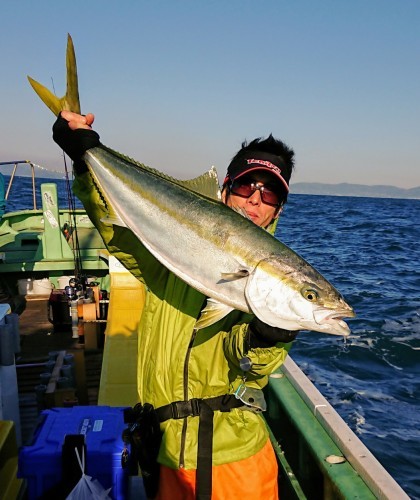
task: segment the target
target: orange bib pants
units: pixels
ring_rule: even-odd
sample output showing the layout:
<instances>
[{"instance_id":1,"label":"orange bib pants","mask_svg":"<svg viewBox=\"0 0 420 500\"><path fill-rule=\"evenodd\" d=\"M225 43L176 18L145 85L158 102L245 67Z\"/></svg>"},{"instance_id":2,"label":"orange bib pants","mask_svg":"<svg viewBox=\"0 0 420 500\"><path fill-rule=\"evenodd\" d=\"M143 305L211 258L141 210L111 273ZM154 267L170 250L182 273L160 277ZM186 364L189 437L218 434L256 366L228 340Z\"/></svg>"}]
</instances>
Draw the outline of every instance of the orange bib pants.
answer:
<instances>
[{"instance_id":1,"label":"orange bib pants","mask_svg":"<svg viewBox=\"0 0 420 500\"><path fill-rule=\"evenodd\" d=\"M278 470L276 457L269 439L264 447L257 453L251 457L240 461L220 465L212 467L212 500L253 500L257 499L272 500L278 500ZM159 491L156 500L195 500L195 482L196 470L172 469L162 465L160 469Z\"/></svg>"}]
</instances>

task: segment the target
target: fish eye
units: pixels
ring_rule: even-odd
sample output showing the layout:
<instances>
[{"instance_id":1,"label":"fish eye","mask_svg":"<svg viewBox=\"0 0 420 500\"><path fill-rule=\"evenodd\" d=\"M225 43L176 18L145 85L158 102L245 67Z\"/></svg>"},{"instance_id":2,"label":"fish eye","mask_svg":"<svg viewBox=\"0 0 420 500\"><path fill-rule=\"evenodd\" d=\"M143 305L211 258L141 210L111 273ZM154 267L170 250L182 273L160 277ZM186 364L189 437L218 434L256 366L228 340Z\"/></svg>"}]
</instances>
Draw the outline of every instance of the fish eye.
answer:
<instances>
[{"instance_id":1,"label":"fish eye","mask_svg":"<svg viewBox=\"0 0 420 500\"><path fill-rule=\"evenodd\" d=\"M311 288L306 288L302 290L302 294L304 298L310 302L315 302L319 298L319 294L318 293L315 289Z\"/></svg>"}]
</instances>

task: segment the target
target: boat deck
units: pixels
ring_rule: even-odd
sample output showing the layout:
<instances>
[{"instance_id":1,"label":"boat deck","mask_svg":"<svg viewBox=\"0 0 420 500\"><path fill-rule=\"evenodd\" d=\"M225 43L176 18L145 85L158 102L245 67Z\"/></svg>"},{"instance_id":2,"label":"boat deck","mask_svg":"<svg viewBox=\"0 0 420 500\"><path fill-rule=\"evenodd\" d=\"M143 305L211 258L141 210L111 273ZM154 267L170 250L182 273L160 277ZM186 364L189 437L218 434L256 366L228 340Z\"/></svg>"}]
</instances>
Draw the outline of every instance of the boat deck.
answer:
<instances>
[{"instance_id":1,"label":"boat deck","mask_svg":"<svg viewBox=\"0 0 420 500\"><path fill-rule=\"evenodd\" d=\"M98 392L102 361L102 348L86 350L84 344L77 339L72 338L71 328L61 331L54 331L54 325L48 321L48 296L27 296L25 309L19 318L21 345L21 351L16 357L16 363L19 397L19 405L21 422L22 444L28 444L32 438L42 406L37 401L35 387L41 383L40 375L47 370L45 364L50 359L49 352L64 351L68 354L73 354L78 361L76 369L83 372L82 377L85 381L81 390L77 391L78 404L89 405L96 405L98 400Z\"/></svg>"},{"instance_id":2,"label":"boat deck","mask_svg":"<svg viewBox=\"0 0 420 500\"><path fill-rule=\"evenodd\" d=\"M19 321L21 340L21 352L19 356L19 363L27 363L48 357L48 352L56 350L75 349L84 348L77 341L77 339L72 339L71 331L54 332L53 324L48 321L48 300L49 296L29 295L26 298L26 308L20 316Z\"/></svg>"}]
</instances>

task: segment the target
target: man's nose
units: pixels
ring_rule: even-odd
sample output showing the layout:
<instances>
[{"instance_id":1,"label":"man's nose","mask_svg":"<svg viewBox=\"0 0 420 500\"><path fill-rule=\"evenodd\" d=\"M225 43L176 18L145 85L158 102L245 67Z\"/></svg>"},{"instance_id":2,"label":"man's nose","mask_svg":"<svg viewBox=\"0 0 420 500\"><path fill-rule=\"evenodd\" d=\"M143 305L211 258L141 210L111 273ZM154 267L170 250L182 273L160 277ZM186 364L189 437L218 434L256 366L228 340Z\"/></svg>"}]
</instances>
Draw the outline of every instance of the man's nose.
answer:
<instances>
[{"instance_id":1,"label":"man's nose","mask_svg":"<svg viewBox=\"0 0 420 500\"><path fill-rule=\"evenodd\" d=\"M259 189L257 189L249 196L248 201L249 202L255 205L260 205L262 200L261 199L261 193Z\"/></svg>"}]
</instances>

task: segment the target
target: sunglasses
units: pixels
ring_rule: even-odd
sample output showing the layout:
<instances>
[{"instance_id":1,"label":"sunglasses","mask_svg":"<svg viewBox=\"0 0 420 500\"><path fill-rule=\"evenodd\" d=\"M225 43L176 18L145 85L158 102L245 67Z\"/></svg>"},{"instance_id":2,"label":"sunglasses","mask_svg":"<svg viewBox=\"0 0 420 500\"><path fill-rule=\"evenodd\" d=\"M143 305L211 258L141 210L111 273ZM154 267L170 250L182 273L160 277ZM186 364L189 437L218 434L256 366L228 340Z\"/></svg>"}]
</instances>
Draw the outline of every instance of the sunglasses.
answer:
<instances>
[{"instance_id":1,"label":"sunglasses","mask_svg":"<svg viewBox=\"0 0 420 500\"><path fill-rule=\"evenodd\" d=\"M282 204L284 200L284 196L281 196L279 192L273 190L270 186L262 185L258 182L251 180L243 179L239 179L233 181L230 185L230 192L235 195L245 198L249 198L257 189L260 193L261 199L263 203L273 206L278 206Z\"/></svg>"}]
</instances>

